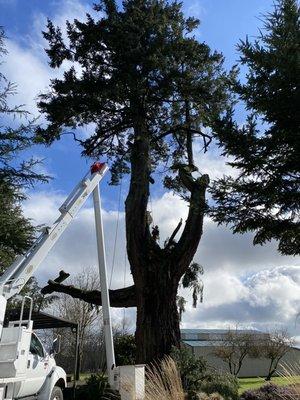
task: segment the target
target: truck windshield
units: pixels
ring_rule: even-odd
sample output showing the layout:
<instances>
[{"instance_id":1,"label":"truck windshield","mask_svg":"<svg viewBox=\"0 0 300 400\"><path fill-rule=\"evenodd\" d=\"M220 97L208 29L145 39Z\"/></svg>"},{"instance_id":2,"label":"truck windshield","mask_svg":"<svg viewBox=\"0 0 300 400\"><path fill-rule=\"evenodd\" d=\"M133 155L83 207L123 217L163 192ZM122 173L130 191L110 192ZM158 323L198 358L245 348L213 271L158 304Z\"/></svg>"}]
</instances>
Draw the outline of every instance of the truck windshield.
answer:
<instances>
[{"instance_id":1,"label":"truck windshield","mask_svg":"<svg viewBox=\"0 0 300 400\"><path fill-rule=\"evenodd\" d=\"M41 343L35 334L33 333L31 337L30 350L31 353L34 354L35 354L41 357L44 357L44 352L43 347Z\"/></svg>"}]
</instances>

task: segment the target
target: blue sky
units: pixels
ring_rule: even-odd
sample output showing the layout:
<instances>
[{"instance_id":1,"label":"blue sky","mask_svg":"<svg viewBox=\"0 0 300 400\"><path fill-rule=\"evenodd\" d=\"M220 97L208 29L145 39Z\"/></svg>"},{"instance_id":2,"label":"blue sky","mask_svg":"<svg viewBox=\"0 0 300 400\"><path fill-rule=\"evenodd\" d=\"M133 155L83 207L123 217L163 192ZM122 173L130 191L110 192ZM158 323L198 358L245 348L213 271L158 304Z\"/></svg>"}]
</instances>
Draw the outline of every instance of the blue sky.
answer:
<instances>
[{"instance_id":1,"label":"blue sky","mask_svg":"<svg viewBox=\"0 0 300 400\"><path fill-rule=\"evenodd\" d=\"M230 0L203 0L199 1L184 1L183 6L187 15L194 15L202 21L197 34L199 40L207 42L211 47L223 53L225 57L225 66L230 69L237 61L239 56L236 50L236 45L240 39L244 39L248 35L253 38L257 33L257 27L262 25L257 16L270 10L272 2L268 0L261 1L257 0L252 1ZM4 27L8 38L25 50L32 50L36 41L40 41L39 56L46 68L47 59L42 47L43 42L41 31L45 26L46 16L56 21L60 11L71 10L70 17L76 16L76 8L81 16L83 9L91 13L93 1L74 2L70 1L9 0L0 0L0 25ZM48 149L38 147L33 150L37 156L45 157L45 167L50 173L55 175L58 179L50 184L57 189L70 190L72 185L72 178L78 179L83 173L91 162L80 157L80 147L74 143L70 137ZM243 122L244 114L240 111L237 117ZM15 69L22 69L22 65L19 65L16 59ZM19 86L19 90L22 90L22 82L15 81ZM13 71L9 71L12 80L15 77ZM27 100L31 102L35 100L31 99ZM61 17L58 22L62 22Z\"/></svg>"},{"instance_id":2,"label":"blue sky","mask_svg":"<svg viewBox=\"0 0 300 400\"><path fill-rule=\"evenodd\" d=\"M213 327L220 328L235 324L262 329L271 329L275 327L286 327L295 335L300 337L300 330L294 319L300 308L300 258L279 256L274 242L262 247L252 247L252 235L234 236L226 227L219 227L206 218L203 238L194 260L203 265L205 272L203 279L205 287L204 303L194 310L189 303L183 321L183 327ZM7 77L18 84L18 93L13 100L18 104L23 104L33 115L37 115L35 99L39 92L46 90L51 77L57 76L57 72L50 69L43 49L45 45L41 33L48 16L61 27L66 19L84 18L85 12L90 12L93 1L67 0L54 1L26 0L0 0L0 24L6 29L8 54L1 68ZM259 16L271 10L273 1L269 0L184 0L183 5L185 14L197 16L202 22L196 34L198 39L206 42L213 48L224 53L226 67L230 68L238 59L236 43L247 36L252 40L262 25ZM29 194L29 199L24 205L24 212L37 224L51 224L58 215L57 209L67 194L87 170L91 162L80 156L81 149L73 141L71 137L66 137L49 148L37 146L24 156L32 155L44 159L43 170L54 176L49 184L36 186ZM62 239L40 267L38 277L42 282L54 277L59 269L63 268L73 274L87 267L96 267L96 251L92 209L89 203L69 228ZM185 218L188 207L179 199L154 187L152 195L153 219L160 225L162 239L170 234L177 224L180 217ZM118 188L113 188L103 184L102 189L104 204L104 217L108 263L111 269L117 217ZM221 176L231 170L214 150L204 156L196 155L196 161L201 172L207 172L213 177ZM116 264L112 287L123 286L124 256L124 215L122 211L119 216L119 233L117 239ZM245 121L245 113L240 106L237 113L238 122ZM128 312L128 319L134 324L134 309ZM121 319L122 312L114 311L115 320ZM131 278L127 268L126 282L130 283ZM122 193L122 202L126 193L126 186ZM83 134L89 135L88 127Z\"/></svg>"}]
</instances>

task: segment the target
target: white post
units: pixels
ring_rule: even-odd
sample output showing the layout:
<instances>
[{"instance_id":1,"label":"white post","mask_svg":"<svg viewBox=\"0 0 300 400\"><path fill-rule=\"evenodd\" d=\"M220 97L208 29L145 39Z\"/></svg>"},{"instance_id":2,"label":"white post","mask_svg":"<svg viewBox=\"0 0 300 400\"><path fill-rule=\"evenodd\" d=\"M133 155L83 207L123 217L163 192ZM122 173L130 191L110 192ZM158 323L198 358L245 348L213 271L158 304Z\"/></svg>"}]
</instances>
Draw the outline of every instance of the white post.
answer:
<instances>
[{"instance_id":1,"label":"white post","mask_svg":"<svg viewBox=\"0 0 300 400\"><path fill-rule=\"evenodd\" d=\"M105 340L106 356L108 375L108 380L111 387L114 387L114 377L115 359L113 343L113 339L111 323L110 310L110 304L108 287L107 282L106 260L103 228L101 210L101 203L99 185L93 190L93 195L95 219L96 230L97 246L101 292L102 304L103 319Z\"/></svg>"}]
</instances>

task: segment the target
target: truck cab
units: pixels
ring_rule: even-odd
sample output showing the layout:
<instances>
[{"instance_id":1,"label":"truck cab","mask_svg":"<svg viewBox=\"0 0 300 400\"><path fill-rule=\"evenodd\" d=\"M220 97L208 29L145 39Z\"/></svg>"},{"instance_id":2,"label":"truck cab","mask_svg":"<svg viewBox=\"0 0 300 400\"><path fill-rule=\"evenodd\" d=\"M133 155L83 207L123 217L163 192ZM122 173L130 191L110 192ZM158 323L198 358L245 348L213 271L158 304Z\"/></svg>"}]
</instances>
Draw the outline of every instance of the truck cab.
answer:
<instances>
[{"instance_id":1,"label":"truck cab","mask_svg":"<svg viewBox=\"0 0 300 400\"><path fill-rule=\"evenodd\" d=\"M58 347L54 345L49 354L45 349L41 341L33 330L33 322L30 318L26 321L23 320L22 313L19 320L9 322L8 326L3 327L0 345L0 400L28 399L45 400L63 400L63 391L66 386L66 374L64 370L56 365L54 357Z\"/></svg>"},{"instance_id":2,"label":"truck cab","mask_svg":"<svg viewBox=\"0 0 300 400\"><path fill-rule=\"evenodd\" d=\"M18 398L28 396L35 394L39 394L38 399L43 398L47 399L47 396L43 395L43 389L47 384L47 380L50 380L54 373L55 379L54 386L60 387L61 391L66 387L66 374L64 370L57 366L54 358L55 352L53 351L47 353L42 343L36 334L32 331L27 363L26 378L21 384L18 392L15 397ZM55 399L60 399L56 393Z\"/></svg>"}]
</instances>

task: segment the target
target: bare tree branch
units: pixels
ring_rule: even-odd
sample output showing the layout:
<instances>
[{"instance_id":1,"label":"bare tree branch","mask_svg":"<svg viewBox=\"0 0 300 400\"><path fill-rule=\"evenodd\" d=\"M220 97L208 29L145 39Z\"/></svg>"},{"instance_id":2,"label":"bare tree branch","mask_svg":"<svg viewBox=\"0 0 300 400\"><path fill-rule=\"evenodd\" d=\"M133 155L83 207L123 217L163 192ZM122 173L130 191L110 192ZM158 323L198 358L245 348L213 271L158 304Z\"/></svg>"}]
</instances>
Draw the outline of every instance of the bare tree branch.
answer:
<instances>
[{"instance_id":1,"label":"bare tree branch","mask_svg":"<svg viewBox=\"0 0 300 400\"><path fill-rule=\"evenodd\" d=\"M165 246L165 248L169 248L172 245L177 234L182 225L182 220L181 218L177 226L173 232L171 236L167 242Z\"/></svg>"},{"instance_id":2,"label":"bare tree branch","mask_svg":"<svg viewBox=\"0 0 300 400\"><path fill-rule=\"evenodd\" d=\"M71 285L65 285L60 283L68 277L64 271L61 271L59 276L54 280L49 280L47 285L41 290L42 294L49 294L54 292L63 293L70 295L71 297L80 299L88 303L95 305L101 306L102 304L101 292L97 290L93 290L89 291L78 288ZM116 308L131 307L136 307L136 298L135 287L133 284L132 286L120 289L113 290L109 290L109 294L111 306Z\"/></svg>"}]
</instances>

